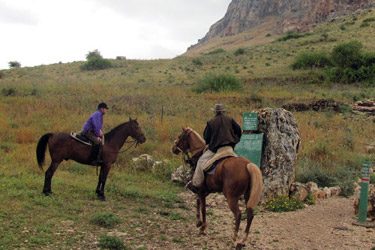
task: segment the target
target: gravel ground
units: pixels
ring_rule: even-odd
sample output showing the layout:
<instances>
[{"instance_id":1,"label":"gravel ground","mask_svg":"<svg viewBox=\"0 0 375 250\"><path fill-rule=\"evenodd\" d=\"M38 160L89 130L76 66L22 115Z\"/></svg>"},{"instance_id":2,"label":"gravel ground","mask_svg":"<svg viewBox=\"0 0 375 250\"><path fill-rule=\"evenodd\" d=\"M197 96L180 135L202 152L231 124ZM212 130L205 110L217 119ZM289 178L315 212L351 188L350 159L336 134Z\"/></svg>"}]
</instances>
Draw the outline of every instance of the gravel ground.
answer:
<instances>
[{"instance_id":1,"label":"gravel ground","mask_svg":"<svg viewBox=\"0 0 375 250\"><path fill-rule=\"evenodd\" d=\"M250 234L245 249L275 249L279 250L284 249L307 249L311 250L316 249L375 249L375 228L369 228L353 225L357 220L353 207L353 198L335 197L323 200L319 200L316 204L303 209L291 212L278 213L261 211L256 215L252 225ZM195 235L199 231L196 228L196 232L190 239L191 245L185 249L228 249L233 248L233 244L229 241L233 231L233 216L229 209L222 195L215 194L208 197L208 210L212 212L208 217L209 225L208 235L199 237ZM194 197L190 197L189 205L194 206ZM244 229L246 222L242 220L240 229ZM202 245L202 238L207 238L203 240L206 243ZM194 224L194 220L190 223Z\"/></svg>"}]
</instances>

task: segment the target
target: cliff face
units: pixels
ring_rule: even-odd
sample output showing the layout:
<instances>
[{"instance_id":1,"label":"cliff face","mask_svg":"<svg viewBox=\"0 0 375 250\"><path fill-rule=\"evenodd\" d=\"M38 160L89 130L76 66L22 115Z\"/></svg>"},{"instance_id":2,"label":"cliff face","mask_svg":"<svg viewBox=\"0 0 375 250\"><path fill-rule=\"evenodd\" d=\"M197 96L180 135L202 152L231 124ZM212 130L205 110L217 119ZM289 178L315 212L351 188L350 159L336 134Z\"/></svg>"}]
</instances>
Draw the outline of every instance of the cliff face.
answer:
<instances>
[{"instance_id":1,"label":"cliff face","mask_svg":"<svg viewBox=\"0 0 375 250\"><path fill-rule=\"evenodd\" d=\"M244 32L261 24L265 21L267 17L272 17L277 20L274 24L274 32L280 34L290 31L303 32L308 31L315 24L341 16L353 13L358 10L369 8L375 6L375 0L232 0L224 17L212 26L204 38L200 39L197 45L202 44L215 37L223 37L235 35Z\"/></svg>"}]
</instances>

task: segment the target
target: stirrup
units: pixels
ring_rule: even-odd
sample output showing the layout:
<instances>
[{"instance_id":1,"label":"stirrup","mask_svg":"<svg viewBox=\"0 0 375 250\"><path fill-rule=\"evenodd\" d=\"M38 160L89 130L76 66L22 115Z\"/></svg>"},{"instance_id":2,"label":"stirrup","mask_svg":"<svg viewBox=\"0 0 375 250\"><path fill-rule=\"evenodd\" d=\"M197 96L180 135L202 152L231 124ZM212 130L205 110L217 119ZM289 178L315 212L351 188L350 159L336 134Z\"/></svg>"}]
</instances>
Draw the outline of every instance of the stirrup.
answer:
<instances>
[{"instance_id":1,"label":"stirrup","mask_svg":"<svg viewBox=\"0 0 375 250\"><path fill-rule=\"evenodd\" d=\"M186 188L187 188L193 192L193 193L198 194L198 193L200 190L201 189L193 185L192 181L189 181L186 186Z\"/></svg>"}]
</instances>

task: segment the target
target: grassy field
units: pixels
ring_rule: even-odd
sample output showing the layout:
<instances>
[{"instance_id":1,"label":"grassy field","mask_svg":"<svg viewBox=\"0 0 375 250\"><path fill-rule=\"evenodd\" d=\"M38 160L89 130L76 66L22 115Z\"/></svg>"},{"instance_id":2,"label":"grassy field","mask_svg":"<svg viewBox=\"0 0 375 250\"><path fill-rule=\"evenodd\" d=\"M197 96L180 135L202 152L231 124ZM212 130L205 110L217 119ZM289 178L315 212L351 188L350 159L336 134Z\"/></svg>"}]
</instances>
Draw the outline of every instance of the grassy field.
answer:
<instances>
[{"instance_id":1,"label":"grassy field","mask_svg":"<svg viewBox=\"0 0 375 250\"><path fill-rule=\"evenodd\" d=\"M374 51L375 22L370 22L369 26L361 27L364 19L375 16L375 10L355 16L348 16L316 27L309 36L280 42L276 42L276 37L267 43L251 45L241 44L244 54L235 55L236 48L226 48L220 53L206 53L193 57L184 55L170 60L113 60L114 68L97 71L80 71L81 62L12 69L0 71L0 165L0 249L82 249L97 248L100 238L109 231L91 221L94 216L107 211L122 221L116 227L117 231L126 235L126 247L130 249L141 249L139 242L149 242L156 238L161 242L169 242L172 247L183 248L184 240L177 234L172 235L160 229L167 223L193 224L194 211L189 212L189 218L181 215L189 209L178 194L183 191L182 187L169 181L170 173L182 163L180 158L171 154L171 147L182 125L189 126L202 134L206 121L213 115L210 109L219 100L226 105L229 114L242 124L242 113L265 107L278 108L285 104L296 102L305 103L324 98L347 103L374 97L375 91L374 84L340 84L321 82L318 70L292 70L290 64L299 52L319 50L330 52L335 44L355 38L363 43L365 50ZM97 182L96 168L68 161L61 164L52 181L52 189L56 194L45 198L41 193L45 174L38 168L35 157L36 143L44 133L79 131L84 122L102 100L111 107L104 119L104 132L131 118L137 118L147 138L147 143L120 155L108 178L106 189L108 202L98 202L94 192ZM316 112L310 111L294 113L301 133L302 143L297 162L297 180L327 176L327 183L351 181L359 176L362 162L374 159L374 152L368 152L365 147L373 143L375 117L357 115L347 110L341 112ZM197 94L191 90L202 77L209 73L222 73L234 75L241 79L244 87L241 92L207 93ZM164 162L163 168L144 173L135 171L131 158L145 153L150 154L157 160ZM148 228L147 235L140 236L139 229Z\"/></svg>"}]
</instances>

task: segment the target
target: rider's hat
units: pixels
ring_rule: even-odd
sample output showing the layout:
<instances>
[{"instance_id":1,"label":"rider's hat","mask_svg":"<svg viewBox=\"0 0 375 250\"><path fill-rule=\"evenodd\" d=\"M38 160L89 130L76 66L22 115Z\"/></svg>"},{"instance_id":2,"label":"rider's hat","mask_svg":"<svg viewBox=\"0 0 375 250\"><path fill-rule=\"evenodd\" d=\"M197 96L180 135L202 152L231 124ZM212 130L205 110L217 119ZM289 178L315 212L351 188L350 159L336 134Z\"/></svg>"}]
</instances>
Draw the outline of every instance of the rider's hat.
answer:
<instances>
[{"instance_id":1,"label":"rider's hat","mask_svg":"<svg viewBox=\"0 0 375 250\"><path fill-rule=\"evenodd\" d=\"M106 103L103 102L98 105L98 109L103 108L108 109L110 108L108 108Z\"/></svg>"},{"instance_id":2,"label":"rider's hat","mask_svg":"<svg viewBox=\"0 0 375 250\"><path fill-rule=\"evenodd\" d=\"M214 108L212 108L210 109L216 112L223 112L227 110L223 107L225 106L219 102L216 104L215 104Z\"/></svg>"}]
</instances>

